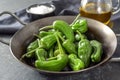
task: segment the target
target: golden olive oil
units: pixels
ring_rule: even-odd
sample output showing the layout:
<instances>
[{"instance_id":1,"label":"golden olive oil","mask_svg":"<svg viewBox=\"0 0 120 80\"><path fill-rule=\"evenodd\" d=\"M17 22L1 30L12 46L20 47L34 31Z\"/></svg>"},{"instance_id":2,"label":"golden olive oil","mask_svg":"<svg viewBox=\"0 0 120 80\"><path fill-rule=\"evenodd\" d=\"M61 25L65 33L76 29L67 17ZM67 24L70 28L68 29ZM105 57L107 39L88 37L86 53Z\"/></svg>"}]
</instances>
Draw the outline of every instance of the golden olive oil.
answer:
<instances>
[{"instance_id":1,"label":"golden olive oil","mask_svg":"<svg viewBox=\"0 0 120 80\"><path fill-rule=\"evenodd\" d=\"M112 14L112 7L111 9L110 5L102 3L96 4L98 3L88 3L84 6L80 7L80 12L81 16L82 16L94 19L106 24L108 24L110 20L110 18Z\"/></svg>"}]
</instances>

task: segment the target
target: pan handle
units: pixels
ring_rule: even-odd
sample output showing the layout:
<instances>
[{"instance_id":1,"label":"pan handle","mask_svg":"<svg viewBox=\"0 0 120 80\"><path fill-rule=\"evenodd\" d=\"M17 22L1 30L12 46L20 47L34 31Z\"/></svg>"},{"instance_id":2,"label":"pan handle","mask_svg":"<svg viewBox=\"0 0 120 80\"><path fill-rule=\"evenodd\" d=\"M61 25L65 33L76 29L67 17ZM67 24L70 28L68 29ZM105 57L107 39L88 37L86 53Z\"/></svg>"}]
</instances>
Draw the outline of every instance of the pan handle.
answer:
<instances>
[{"instance_id":1,"label":"pan handle","mask_svg":"<svg viewBox=\"0 0 120 80\"><path fill-rule=\"evenodd\" d=\"M5 11L1 13L0 14L1 17L3 14L8 14L14 17L17 21L23 25L24 25L28 24L20 20L18 16L15 15L15 14L8 11ZM1 39L0 38L0 42L4 44L9 45L9 42L5 41Z\"/></svg>"},{"instance_id":2,"label":"pan handle","mask_svg":"<svg viewBox=\"0 0 120 80\"><path fill-rule=\"evenodd\" d=\"M111 62L120 62L120 57L116 58L112 58L108 61ZM116 37L120 37L120 34L116 34L115 33Z\"/></svg>"},{"instance_id":3,"label":"pan handle","mask_svg":"<svg viewBox=\"0 0 120 80\"><path fill-rule=\"evenodd\" d=\"M116 37L120 37L120 34L116 34L115 33Z\"/></svg>"},{"instance_id":4,"label":"pan handle","mask_svg":"<svg viewBox=\"0 0 120 80\"><path fill-rule=\"evenodd\" d=\"M15 15L15 14L8 11L5 11L1 13L0 14L1 17L3 14L8 14L14 17L17 21L23 25L24 25L28 24L20 20L18 16Z\"/></svg>"},{"instance_id":5,"label":"pan handle","mask_svg":"<svg viewBox=\"0 0 120 80\"><path fill-rule=\"evenodd\" d=\"M120 62L120 57L116 58L112 58L108 61L111 62Z\"/></svg>"}]
</instances>

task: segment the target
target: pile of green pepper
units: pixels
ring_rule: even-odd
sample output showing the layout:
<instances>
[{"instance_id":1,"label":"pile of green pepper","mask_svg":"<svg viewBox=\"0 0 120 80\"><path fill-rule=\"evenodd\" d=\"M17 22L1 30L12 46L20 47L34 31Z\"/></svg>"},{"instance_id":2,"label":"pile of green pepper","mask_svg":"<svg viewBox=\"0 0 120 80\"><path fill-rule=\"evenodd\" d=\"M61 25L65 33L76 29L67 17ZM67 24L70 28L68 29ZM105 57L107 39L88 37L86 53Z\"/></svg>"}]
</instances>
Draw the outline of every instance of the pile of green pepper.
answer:
<instances>
[{"instance_id":1,"label":"pile of green pepper","mask_svg":"<svg viewBox=\"0 0 120 80\"><path fill-rule=\"evenodd\" d=\"M68 66L72 69L71 70L75 71L83 69L89 67L91 63L97 63L101 61L103 51L102 50L102 45L99 41L95 40L88 40L86 35L85 34L88 30L87 20L85 19L78 19L78 15L77 17L73 22L72 24L68 24L68 23L62 20L57 20L53 22L53 24L44 28L40 29L39 34L36 34L37 38L32 42L29 44L26 50L26 53L21 57L24 58L33 58L35 59L34 64L35 67L41 70L56 71L61 71L67 66ZM49 28L48 30L44 30L45 28Z\"/></svg>"}]
</instances>

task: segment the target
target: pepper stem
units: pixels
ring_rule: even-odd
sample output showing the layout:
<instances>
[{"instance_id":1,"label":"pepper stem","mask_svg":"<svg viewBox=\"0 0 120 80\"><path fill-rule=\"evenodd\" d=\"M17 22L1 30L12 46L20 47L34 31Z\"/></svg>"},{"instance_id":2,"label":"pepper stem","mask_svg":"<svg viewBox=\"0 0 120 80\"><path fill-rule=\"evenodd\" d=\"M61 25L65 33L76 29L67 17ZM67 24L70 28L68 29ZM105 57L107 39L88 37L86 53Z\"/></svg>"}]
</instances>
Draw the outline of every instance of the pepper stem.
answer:
<instances>
[{"instance_id":1,"label":"pepper stem","mask_svg":"<svg viewBox=\"0 0 120 80\"><path fill-rule=\"evenodd\" d=\"M64 43L65 39L59 34L58 35L59 37Z\"/></svg>"},{"instance_id":2,"label":"pepper stem","mask_svg":"<svg viewBox=\"0 0 120 80\"><path fill-rule=\"evenodd\" d=\"M53 26L51 24L50 26L46 26L39 29L39 31L46 29L53 28Z\"/></svg>"},{"instance_id":3,"label":"pepper stem","mask_svg":"<svg viewBox=\"0 0 120 80\"><path fill-rule=\"evenodd\" d=\"M83 39L82 35L77 29L76 32L80 35L81 41Z\"/></svg>"},{"instance_id":4,"label":"pepper stem","mask_svg":"<svg viewBox=\"0 0 120 80\"><path fill-rule=\"evenodd\" d=\"M35 34L33 34L34 36L40 39L41 37L39 35Z\"/></svg>"},{"instance_id":5,"label":"pepper stem","mask_svg":"<svg viewBox=\"0 0 120 80\"><path fill-rule=\"evenodd\" d=\"M60 43L58 36L58 31L57 32L56 31L57 35L55 35L55 36L57 40L58 46L61 53L65 53L64 52Z\"/></svg>"},{"instance_id":6,"label":"pepper stem","mask_svg":"<svg viewBox=\"0 0 120 80\"><path fill-rule=\"evenodd\" d=\"M77 21L80 16L80 14L78 14L74 20L70 25L71 26Z\"/></svg>"},{"instance_id":7,"label":"pepper stem","mask_svg":"<svg viewBox=\"0 0 120 80\"><path fill-rule=\"evenodd\" d=\"M39 48L43 46L40 45L40 41L41 40L37 39L38 47L37 48L32 50L28 52L23 55L22 56L20 59L21 60L27 56L32 55L30 53L36 52L35 51Z\"/></svg>"},{"instance_id":8,"label":"pepper stem","mask_svg":"<svg viewBox=\"0 0 120 80\"><path fill-rule=\"evenodd\" d=\"M41 40L37 39L38 46L40 49L41 46L40 41Z\"/></svg>"},{"instance_id":9,"label":"pepper stem","mask_svg":"<svg viewBox=\"0 0 120 80\"><path fill-rule=\"evenodd\" d=\"M22 56L20 59L21 60L27 56L31 55L29 54L35 52L39 47L35 49L28 52L23 55Z\"/></svg>"}]
</instances>

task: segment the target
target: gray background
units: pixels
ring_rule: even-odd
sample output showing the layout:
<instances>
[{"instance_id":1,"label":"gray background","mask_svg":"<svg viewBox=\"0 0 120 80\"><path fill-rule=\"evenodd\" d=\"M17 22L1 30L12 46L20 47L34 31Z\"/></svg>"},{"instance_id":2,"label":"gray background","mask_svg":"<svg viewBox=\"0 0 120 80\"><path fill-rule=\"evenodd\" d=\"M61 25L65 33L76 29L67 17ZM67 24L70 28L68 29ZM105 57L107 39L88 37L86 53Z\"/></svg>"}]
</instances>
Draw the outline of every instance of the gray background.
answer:
<instances>
[{"instance_id":1,"label":"gray background","mask_svg":"<svg viewBox=\"0 0 120 80\"><path fill-rule=\"evenodd\" d=\"M38 4L41 3L52 1L53 0L0 0L0 12L8 10L6 11L12 11L13 12L17 11L21 9L23 9L29 6L30 5L38 3Z\"/></svg>"}]
</instances>

